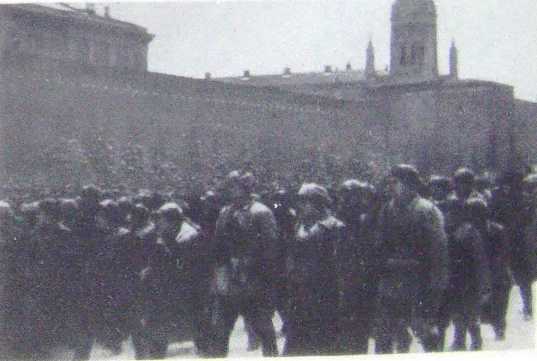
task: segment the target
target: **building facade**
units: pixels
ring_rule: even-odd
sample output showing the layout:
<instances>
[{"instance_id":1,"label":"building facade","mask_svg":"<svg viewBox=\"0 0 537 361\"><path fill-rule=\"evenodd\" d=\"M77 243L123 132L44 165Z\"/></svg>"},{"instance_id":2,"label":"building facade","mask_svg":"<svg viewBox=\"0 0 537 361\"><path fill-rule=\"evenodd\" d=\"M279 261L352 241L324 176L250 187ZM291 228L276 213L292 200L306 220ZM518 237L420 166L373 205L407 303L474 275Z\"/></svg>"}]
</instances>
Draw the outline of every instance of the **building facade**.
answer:
<instances>
[{"instance_id":1,"label":"building facade","mask_svg":"<svg viewBox=\"0 0 537 361\"><path fill-rule=\"evenodd\" d=\"M77 9L66 5L59 8L29 4L11 4L0 7L0 53L4 56L12 56L19 54L31 57L40 57L45 61L51 59L103 67L122 68L139 71L147 71L147 60L148 46L153 37L144 28L110 18L108 10L104 16L98 16L93 8Z\"/></svg>"},{"instance_id":2,"label":"building facade","mask_svg":"<svg viewBox=\"0 0 537 361\"><path fill-rule=\"evenodd\" d=\"M91 182L104 184L113 179L122 179L136 187L145 186L144 177L137 177L125 153L134 146L144 149L144 163L149 169L165 160L173 162L184 179L194 176L202 183L234 167L252 163L260 164L267 177L284 178L300 169L312 181L322 169L325 176L333 174L324 156L328 155L348 163L357 160L366 164L372 161L385 166L398 162L414 162L426 173L448 173L463 164L482 170L500 171L532 160L529 151L533 133L525 134L521 143L518 110L524 104L525 129L535 129L531 105L515 101L512 87L498 83L457 79L457 50L452 46L450 75L438 75L436 52L436 12L432 1L396 0L392 13L392 67L387 71L375 70L373 44L368 45L366 70L354 70L349 64L343 72L327 66L323 72L298 74L287 68L281 74L261 76L246 71L241 77L218 79L191 79L147 71L147 47L153 37L143 28L98 15L91 9L85 11L27 4L0 6L0 52L2 60L0 67L0 167L3 182L46 184L56 187ZM110 174L121 167L125 173Z\"/></svg>"}]
</instances>

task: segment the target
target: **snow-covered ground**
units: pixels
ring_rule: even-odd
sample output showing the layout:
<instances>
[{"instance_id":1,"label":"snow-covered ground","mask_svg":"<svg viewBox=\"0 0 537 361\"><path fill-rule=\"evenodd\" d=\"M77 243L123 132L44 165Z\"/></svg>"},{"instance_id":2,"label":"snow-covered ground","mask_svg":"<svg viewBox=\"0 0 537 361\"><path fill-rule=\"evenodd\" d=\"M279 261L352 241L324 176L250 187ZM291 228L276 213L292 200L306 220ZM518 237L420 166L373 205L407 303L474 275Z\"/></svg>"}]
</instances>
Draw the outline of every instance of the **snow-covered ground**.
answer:
<instances>
[{"instance_id":1,"label":"snow-covered ground","mask_svg":"<svg viewBox=\"0 0 537 361\"><path fill-rule=\"evenodd\" d=\"M491 326L487 325L482 325L482 330L484 342L484 350L488 351L511 350L526 350L535 348L535 327L533 321L524 321L521 312L522 308L520 294L518 288L514 287L511 293L511 299L508 312L508 326L505 341L495 341L494 333ZM244 325L240 317L231 336L230 357L261 357L261 351L247 352L247 337L244 329ZM123 346L123 353L115 356L108 351L95 346L90 359L97 360L123 360L134 359L134 354L132 344L128 340ZM191 342L171 344L168 350L168 359L192 358L196 356ZM412 352L422 352L421 347L415 341L412 346ZM453 336L452 326L448 331L448 340L447 345L450 346ZM277 331L282 324L276 315L274 321ZM278 344L280 351L283 349L284 338L278 338ZM534 286L534 294L537 294L537 282ZM68 358L70 355L62 355L62 359ZM371 351L373 348L373 342L371 342ZM468 336L468 345L470 340Z\"/></svg>"}]
</instances>

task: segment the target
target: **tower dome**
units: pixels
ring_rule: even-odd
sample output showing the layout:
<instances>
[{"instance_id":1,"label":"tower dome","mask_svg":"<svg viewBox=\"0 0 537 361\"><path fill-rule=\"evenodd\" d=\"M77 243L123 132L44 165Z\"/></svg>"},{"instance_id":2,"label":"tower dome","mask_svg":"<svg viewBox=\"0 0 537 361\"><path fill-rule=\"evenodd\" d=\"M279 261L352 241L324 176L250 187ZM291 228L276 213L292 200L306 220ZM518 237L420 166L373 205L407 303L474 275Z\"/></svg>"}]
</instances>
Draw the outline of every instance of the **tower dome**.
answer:
<instances>
[{"instance_id":1,"label":"tower dome","mask_svg":"<svg viewBox=\"0 0 537 361\"><path fill-rule=\"evenodd\" d=\"M390 74L395 77L416 80L430 80L438 77L437 47L437 16L435 4L433 0L396 0L392 6L391 23L391 59Z\"/></svg>"}]
</instances>

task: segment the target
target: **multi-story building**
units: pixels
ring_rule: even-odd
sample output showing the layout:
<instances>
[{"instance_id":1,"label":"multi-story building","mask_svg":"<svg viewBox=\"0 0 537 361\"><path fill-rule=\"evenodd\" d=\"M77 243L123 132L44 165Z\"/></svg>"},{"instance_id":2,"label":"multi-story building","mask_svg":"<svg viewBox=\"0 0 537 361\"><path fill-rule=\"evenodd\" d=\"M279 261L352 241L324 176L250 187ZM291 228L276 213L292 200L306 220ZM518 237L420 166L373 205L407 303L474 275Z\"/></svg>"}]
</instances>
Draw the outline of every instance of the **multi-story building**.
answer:
<instances>
[{"instance_id":1,"label":"multi-story building","mask_svg":"<svg viewBox=\"0 0 537 361\"><path fill-rule=\"evenodd\" d=\"M23 54L27 56L41 58L45 61L49 59L92 65L142 71L147 71L147 65L148 45L154 37L142 27L111 18L107 9L104 16L99 16L92 7L78 9L68 5L46 6L30 4L11 4L0 7L0 53L4 56L12 56L16 54Z\"/></svg>"}]
</instances>

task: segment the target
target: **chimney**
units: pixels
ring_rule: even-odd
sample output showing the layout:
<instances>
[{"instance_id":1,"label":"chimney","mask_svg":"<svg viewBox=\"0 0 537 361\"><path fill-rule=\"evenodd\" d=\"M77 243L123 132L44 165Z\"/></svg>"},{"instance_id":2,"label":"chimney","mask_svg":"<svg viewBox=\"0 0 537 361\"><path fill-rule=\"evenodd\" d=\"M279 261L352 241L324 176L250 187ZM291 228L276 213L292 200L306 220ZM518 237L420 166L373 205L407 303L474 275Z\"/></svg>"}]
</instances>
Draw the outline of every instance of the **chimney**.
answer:
<instances>
[{"instance_id":1,"label":"chimney","mask_svg":"<svg viewBox=\"0 0 537 361\"><path fill-rule=\"evenodd\" d=\"M324 72L327 73L332 73L332 67L329 65L325 65Z\"/></svg>"},{"instance_id":2,"label":"chimney","mask_svg":"<svg viewBox=\"0 0 537 361\"><path fill-rule=\"evenodd\" d=\"M106 18L110 18L110 8L109 6L105 6L104 9L104 17Z\"/></svg>"},{"instance_id":3,"label":"chimney","mask_svg":"<svg viewBox=\"0 0 537 361\"><path fill-rule=\"evenodd\" d=\"M205 80L210 80L212 78L212 74L210 72L206 72L204 78L205 76Z\"/></svg>"},{"instance_id":4,"label":"chimney","mask_svg":"<svg viewBox=\"0 0 537 361\"><path fill-rule=\"evenodd\" d=\"M349 61L346 65L346 71L352 71L352 67L350 62Z\"/></svg>"},{"instance_id":5,"label":"chimney","mask_svg":"<svg viewBox=\"0 0 537 361\"><path fill-rule=\"evenodd\" d=\"M86 10L87 14L91 15L95 15L96 14L95 5L92 3L86 3Z\"/></svg>"},{"instance_id":6,"label":"chimney","mask_svg":"<svg viewBox=\"0 0 537 361\"><path fill-rule=\"evenodd\" d=\"M290 77L291 75L291 68L287 67L285 69L284 67L283 77Z\"/></svg>"},{"instance_id":7,"label":"chimney","mask_svg":"<svg viewBox=\"0 0 537 361\"><path fill-rule=\"evenodd\" d=\"M251 75L250 76L250 72L249 70L245 70L243 73L243 78L244 80L248 80L249 79Z\"/></svg>"}]
</instances>

